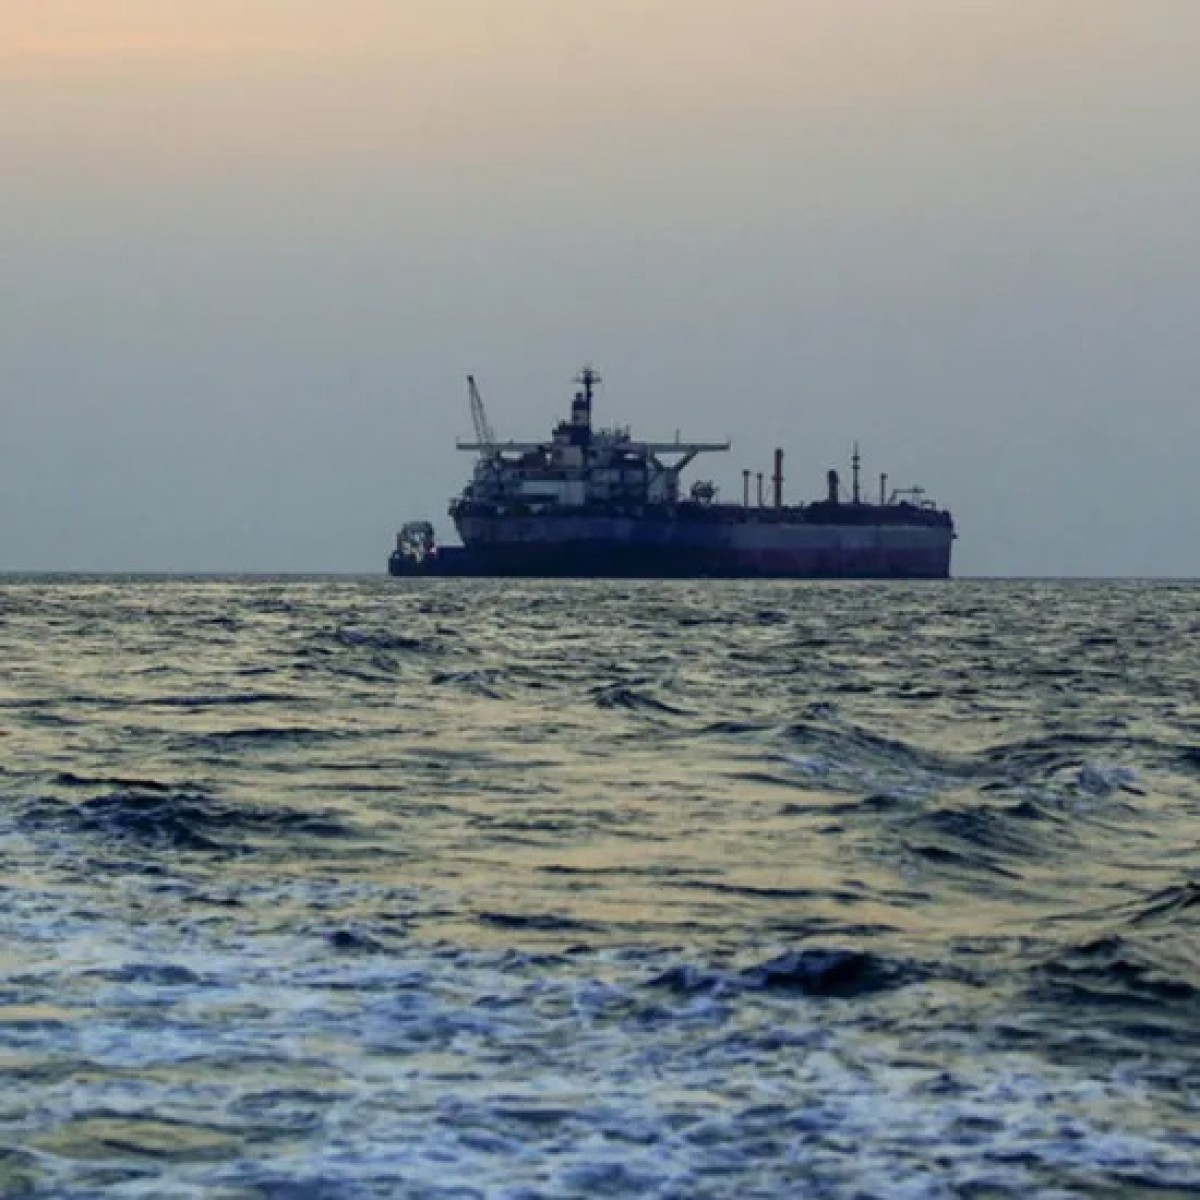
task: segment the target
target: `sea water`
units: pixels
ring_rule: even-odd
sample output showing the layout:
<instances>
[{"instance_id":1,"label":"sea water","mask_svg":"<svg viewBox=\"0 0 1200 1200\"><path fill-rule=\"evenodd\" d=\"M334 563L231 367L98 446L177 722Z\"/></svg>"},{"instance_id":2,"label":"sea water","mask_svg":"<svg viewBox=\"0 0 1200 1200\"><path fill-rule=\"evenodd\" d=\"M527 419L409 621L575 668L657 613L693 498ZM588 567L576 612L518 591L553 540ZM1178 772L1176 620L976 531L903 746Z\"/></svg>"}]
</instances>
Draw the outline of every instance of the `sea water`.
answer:
<instances>
[{"instance_id":1,"label":"sea water","mask_svg":"<svg viewBox=\"0 0 1200 1200\"><path fill-rule=\"evenodd\" d=\"M411 1198L1183 1196L1200 1187L1200 590L1189 584L964 582L915 584L8 578L0 592L0 1195L42 1197Z\"/></svg>"}]
</instances>

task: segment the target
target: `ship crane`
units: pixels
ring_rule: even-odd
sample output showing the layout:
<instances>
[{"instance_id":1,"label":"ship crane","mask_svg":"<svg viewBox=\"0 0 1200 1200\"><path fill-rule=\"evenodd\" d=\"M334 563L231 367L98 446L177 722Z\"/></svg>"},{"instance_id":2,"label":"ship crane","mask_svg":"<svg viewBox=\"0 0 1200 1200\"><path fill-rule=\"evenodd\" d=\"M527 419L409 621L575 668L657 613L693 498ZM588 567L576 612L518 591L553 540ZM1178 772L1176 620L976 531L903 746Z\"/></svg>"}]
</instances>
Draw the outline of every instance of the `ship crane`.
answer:
<instances>
[{"instance_id":1,"label":"ship crane","mask_svg":"<svg viewBox=\"0 0 1200 1200\"><path fill-rule=\"evenodd\" d=\"M480 449L486 452L492 451L496 444L496 438L488 419L485 407L474 377L470 375L468 379L471 416L476 436L476 441Z\"/></svg>"}]
</instances>

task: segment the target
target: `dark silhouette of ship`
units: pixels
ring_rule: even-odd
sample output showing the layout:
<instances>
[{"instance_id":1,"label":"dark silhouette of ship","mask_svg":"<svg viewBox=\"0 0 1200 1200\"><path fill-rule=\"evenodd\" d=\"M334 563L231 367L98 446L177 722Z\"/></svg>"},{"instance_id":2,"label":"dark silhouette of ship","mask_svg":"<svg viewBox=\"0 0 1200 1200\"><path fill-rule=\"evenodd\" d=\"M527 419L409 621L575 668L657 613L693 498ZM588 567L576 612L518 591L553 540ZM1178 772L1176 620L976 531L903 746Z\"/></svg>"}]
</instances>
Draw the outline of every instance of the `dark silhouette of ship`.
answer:
<instances>
[{"instance_id":1,"label":"dark silhouette of ship","mask_svg":"<svg viewBox=\"0 0 1200 1200\"><path fill-rule=\"evenodd\" d=\"M760 474L752 503L749 471L744 471L741 504L720 503L713 483L699 480L684 491L681 474L700 454L728 451L730 442L640 441L626 428L594 429L591 412L599 374L589 366L580 373L569 415L544 442L501 442L495 438L473 377L468 382L476 440L457 445L478 455L472 479L448 509L463 545L440 547L430 522L413 522L402 527L388 565L393 576L439 575L666 578L878 578L937 579L949 577L954 528L951 514L928 500L920 487L888 492L886 476L881 476L878 503L863 498L857 445L850 494L844 497L838 471L829 471L825 498L796 506L783 503L783 451L776 449L769 501Z\"/></svg>"}]
</instances>

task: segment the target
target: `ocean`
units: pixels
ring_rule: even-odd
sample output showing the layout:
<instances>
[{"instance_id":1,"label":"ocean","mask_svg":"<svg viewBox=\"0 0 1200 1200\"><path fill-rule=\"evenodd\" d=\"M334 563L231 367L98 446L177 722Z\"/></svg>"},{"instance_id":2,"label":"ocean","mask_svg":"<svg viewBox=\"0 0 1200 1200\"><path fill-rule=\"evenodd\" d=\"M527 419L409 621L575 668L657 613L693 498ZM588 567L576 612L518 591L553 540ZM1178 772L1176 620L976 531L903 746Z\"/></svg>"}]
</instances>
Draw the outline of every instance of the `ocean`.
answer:
<instances>
[{"instance_id":1,"label":"ocean","mask_svg":"<svg viewBox=\"0 0 1200 1200\"><path fill-rule=\"evenodd\" d=\"M1200 1192L1200 595L1194 584L960 581L928 584L8 577L0 596L0 1196L314 1200L330 1198L821 1197L1191 1196Z\"/></svg>"}]
</instances>

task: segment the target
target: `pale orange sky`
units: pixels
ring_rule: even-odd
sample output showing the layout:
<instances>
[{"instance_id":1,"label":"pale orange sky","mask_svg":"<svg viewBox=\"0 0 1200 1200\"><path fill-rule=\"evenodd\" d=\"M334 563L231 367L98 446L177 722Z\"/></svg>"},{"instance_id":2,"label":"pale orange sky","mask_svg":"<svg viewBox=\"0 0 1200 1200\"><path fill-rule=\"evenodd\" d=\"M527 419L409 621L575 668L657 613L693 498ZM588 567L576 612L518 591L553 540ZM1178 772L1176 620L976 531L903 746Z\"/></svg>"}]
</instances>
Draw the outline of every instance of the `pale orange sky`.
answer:
<instances>
[{"instance_id":1,"label":"pale orange sky","mask_svg":"<svg viewBox=\"0 0 1200 1200\"><path fill-rule=\"evenodd\" d=\"M1067 104L1122 76L1176 69L1197 50L1194 38L1180 37L1179 18L1198 11L1192 0L1054 0L1038 5L999 0L628 0L253 0L41 0L36 4L5 2L0 19L0 81L10 100L1 128L31 151L36 141L78 140L126 158L139 141L148 166L168 129L173 142L214 150L320 153L424 146L442 140L503 138L519 149L536 150L565 136L633 137L655 129L689 140L747 124L775 134L864 112L879 120L931 105L1003 103L1015 90Z\"/></svg>"},{"instance_id":2,"label":"pale orange sky","mask_svg":"<svg viewBox=\"0 0 1200 1200\"><path fill-rule=\"evenodd\" d=\"M671 173L671 188L706 186L716 213L741 183L768 204L801 188L813 209L873 204L872 174L888 173L890 189L921 209L926 188L963 186L963 169L986 144L994 153L964 177L1002 202L1025 179L1088 169L1069 145L1088 147L1103 138L1114 161L1137 159L1192 133L1189 108L1200 101L1200 4L1193 0L1054 0L1037 5L998 0L608 0L292 0L46 0L35 5L0 0L0 149L11 171L54 195L72 189L157 181L171 186L338 175L366 180L382 172L455 170L467 163L525 181L554 168L593 178L588 203L607 193L618 208L645 179ZM837 171L818 166L832 155Z\"/></svg>"},{"instance_id":3,"label":"pale orange sky","mask_svg":"<svg viewBox=\"0 0 1200 1200\"><path fill-rule=\"evenodd\" d=\"M246 65L280 60L397 59L413 56L502 58L508 71L541 73L551 59L587 75L600 68L630 71L686 65L699 69L693 86L788 72L797 85L852 86L872 77L881 88L915 86L1023 63L1035 70L1053 70L1069 76L1103 72L1127 54L1185 52L1190 48L1178 25L1196 10L1190 0L1051 0L1035 6L996 0L620 0L278 0L102 0L5 0L0 9L0 45L7 72L39 69L64 76L116 61L129 73L237 56Z\"/></svg>"},{"instance_id":4,"label":"pale orange sky","mask_svg":"<svg viewBox=\"0 0 1200 1200\"><path fill-rule=\"evenodd\" d=\"M75 63L122 59L132 70L156 60L199 61L224 54L250 58L329 57L341 54L448 53L470 45L475 40L467 23L455 19L453 0L382 3L369 0L349 0L345 3L315 3L310 0L193 0L185 5L159 0L38 0L38 4L6 4L0 27L7 58L12 61Z\"/></svg>"}]
</instances>

